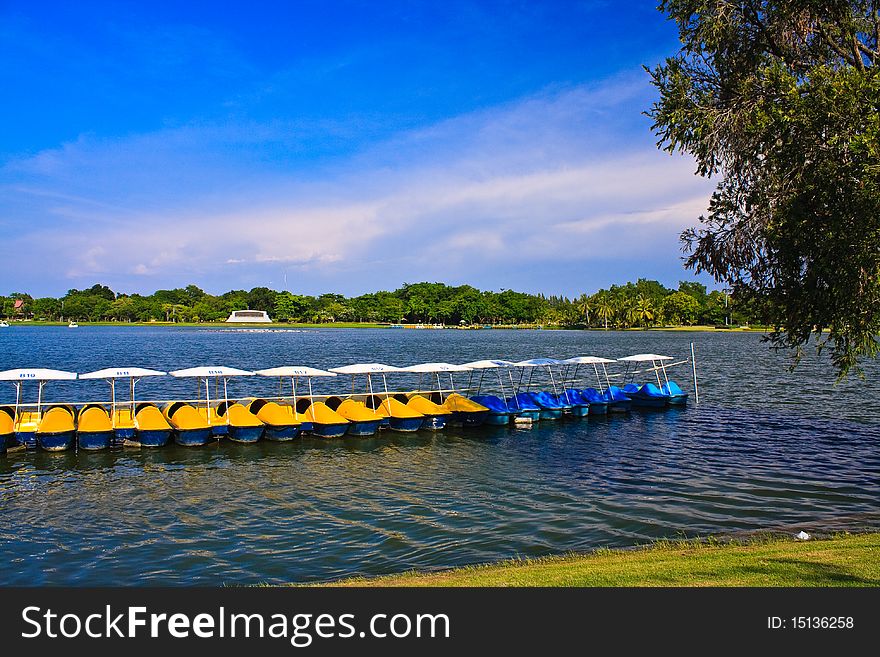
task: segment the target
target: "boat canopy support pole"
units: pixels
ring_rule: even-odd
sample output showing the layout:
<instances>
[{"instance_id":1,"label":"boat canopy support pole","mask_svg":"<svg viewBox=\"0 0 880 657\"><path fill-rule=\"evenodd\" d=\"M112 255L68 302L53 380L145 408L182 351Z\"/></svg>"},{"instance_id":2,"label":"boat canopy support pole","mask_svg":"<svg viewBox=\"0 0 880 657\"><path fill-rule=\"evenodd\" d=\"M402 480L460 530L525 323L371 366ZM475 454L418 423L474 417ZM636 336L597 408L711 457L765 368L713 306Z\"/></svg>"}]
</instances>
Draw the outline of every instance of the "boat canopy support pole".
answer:
<instances>
[{"instance_id":1,"label":"boat canopy support pole","mask_svg":"<svg viewBox=\"0 0 880 657\"><path fill-rule=\"evenodd\" d=\"M224 392L225 416L227 427L230 423L229 414L228 385L228 377L223 377L224 388Z\"/></svg>"},{"instance_id":2,"label":"boat canopy support pole","mask_svg":"<svg viewBox=\"0 0 880 657\"><path fill-rule=\"evenodd\" d=\"M691 358L693 378L695 398L696 403L699 404L699 392L696 367L695 354L694 344L695 343L691 342Z\"/></svg>"},{"instance_id":3,"label":"boat canopy support pole","mask_svg":"<svg viewBox=\"0 0 880 657\"><path fill-rule=\"evenodd\" d=\"M42 393L45 382L41 380L38 384L38 393L37 410L37 414L38 420L41 416Z\"/></svg>"}]
</instances>

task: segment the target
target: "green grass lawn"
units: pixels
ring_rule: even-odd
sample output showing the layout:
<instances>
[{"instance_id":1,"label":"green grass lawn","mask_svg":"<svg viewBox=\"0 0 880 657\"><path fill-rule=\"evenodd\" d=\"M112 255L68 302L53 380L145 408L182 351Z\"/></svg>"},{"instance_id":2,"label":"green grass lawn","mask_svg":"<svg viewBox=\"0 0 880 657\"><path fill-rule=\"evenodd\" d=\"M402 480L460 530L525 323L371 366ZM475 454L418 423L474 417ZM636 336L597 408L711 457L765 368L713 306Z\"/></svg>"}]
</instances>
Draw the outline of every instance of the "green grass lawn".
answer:
<instances>
[{"instance_id":1,"label":"green grass lawn","mask_svg":"<svg viewBox=\"0 0 880 657\"><path fill-rule=\"evenodd\" d=\"M600 550L590 554L511 561L424 574L414 572L367 579L350 579L330 584L344 586L524 586L696 586L880 586L880 533L854 535L846 534L823 540L796 541L790 538L756 539L747 542L689 541L670 541L630 550Z\"/></svg>"}]
</instances>

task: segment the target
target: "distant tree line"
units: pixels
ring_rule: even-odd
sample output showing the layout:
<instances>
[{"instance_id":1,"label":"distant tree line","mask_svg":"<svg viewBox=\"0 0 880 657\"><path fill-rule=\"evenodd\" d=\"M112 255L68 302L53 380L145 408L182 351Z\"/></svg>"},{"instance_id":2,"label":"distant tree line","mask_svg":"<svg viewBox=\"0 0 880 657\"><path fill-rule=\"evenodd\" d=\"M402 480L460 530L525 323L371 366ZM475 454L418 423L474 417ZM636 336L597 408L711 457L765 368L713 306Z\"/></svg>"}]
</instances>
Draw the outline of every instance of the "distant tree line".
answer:
<instances>
[{"instance_id":1,"label":"distant tree line","mask_svg":"<svg viewBox=\"0 0 880 657\"><path fill-rule=\"evenodd\" d=\"M364 323L419 323L515 325L534 324L604 328L624 328L703 324L748 323L755 313L721 291L708 292L703 284L681 281L677 289L670 289L653 280L640 279L574 298L528 294L511 290L482 291L468 285L456 286L427 282L407 284L391 292L383 291L352 297L330 293L314 296L257 287L250 290L232 290L219 295L210 295L195 285L167 290L159 290L150 295L116 293L105 285L97 284L85 290L71 289L62 297L34 297L25 293L14 293L0 299L3 316L13 319L143 322L223 322L232 311L247 309L266 311L275 321L305 323L351 322Z\"/></svg>"}]
</instances>

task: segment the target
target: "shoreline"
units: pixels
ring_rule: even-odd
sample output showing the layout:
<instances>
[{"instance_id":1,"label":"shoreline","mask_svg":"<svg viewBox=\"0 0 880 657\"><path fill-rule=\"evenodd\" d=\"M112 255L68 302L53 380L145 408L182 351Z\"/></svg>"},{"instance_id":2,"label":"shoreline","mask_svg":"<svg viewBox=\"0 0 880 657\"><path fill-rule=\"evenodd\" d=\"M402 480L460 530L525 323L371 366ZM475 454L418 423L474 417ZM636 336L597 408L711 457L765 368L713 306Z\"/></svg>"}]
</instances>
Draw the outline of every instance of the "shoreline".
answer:
<instances>
[{"instance_id":1,"label":"shoreline","mask_svg":"<svg viewBox=\"0 0 880 657\"><path fill-rule=\"evenodd\" d=\"M712 586L735 587L752 586L769 587L857 586L880 587L880 531L862 533L840 533L807 540L796 540L789 534L757 534L745 539L721 539L665 540L632 548L600 549L587 553L527 559L513 559L494 563L466 566L434 572L410 572L372 577L357 577L315 584L291 584L287 586L348 587L639 587L651 586L698 587Z\"/></svg>"},{"instance_id":2,"label":"shoreline","mask_svg":"<svg viewBox=\"0 0 880 657\"><path fill-rule=\"evenodd\" d=\"M79 322L79 327L156 328L185 328L224 329L228 330L257 328L269 330L308 329L389 329L393 325L387 324L363 322L291 323L274 322L270 323L184 322L90 322ZM656 327L642 327L620 328L546 326L532 325L496 325L489 328L448 326L441 329L430 327L417 328L413 325L405 325L402 330L432 331L437 330L543 330L552 331L561 330L603 332L740 332L765 333L771 328L760 326L744 327L734 326L718 328L708 325ZM34 327L68 327L68 322L61 322L28 320L10 322L9 328Z\"/></svg>"}]
</instances>

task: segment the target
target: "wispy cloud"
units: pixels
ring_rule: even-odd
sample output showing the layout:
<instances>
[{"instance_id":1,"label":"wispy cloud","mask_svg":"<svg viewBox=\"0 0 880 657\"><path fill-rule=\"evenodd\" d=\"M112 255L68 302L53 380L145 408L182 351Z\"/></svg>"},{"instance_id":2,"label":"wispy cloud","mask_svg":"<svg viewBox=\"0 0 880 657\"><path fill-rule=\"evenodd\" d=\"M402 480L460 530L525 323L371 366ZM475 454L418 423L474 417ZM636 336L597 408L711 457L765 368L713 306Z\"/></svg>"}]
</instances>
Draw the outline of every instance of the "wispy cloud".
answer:
<instances>
[{"instance_id":1,"label":"wispy cloud","mask_svg":"<svg viewBox=\"0 0 880 657\"><path fill-rule=\"evenodd\" d=\"M645 79L631 74L594 86L557 89L413 130L325 162L298 159L297 149L327 127L276 122L193 125L117 139L98 139L85 135L62 147L8 162L0 171L0 222L15 234L0 247L9 272L27 271L22 264L36 252L44 254L40 280L57 278L49 292L99 279L122 288L143 290L195 282L213 290L280 281L284 272L296 272L295 286L308 292L331 288L354 293L414 280L433 279L568 293L626 278L628 272L607 270L609 256L638 261L640 269L633 274L667 278L680 275L676 235L705 209L707 182L693 176L693 162L657 153L640 110L648 104ZM17 285L40 285L24 272Z\"/></svg>"}]
</instances>

